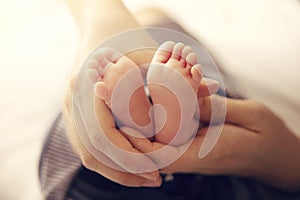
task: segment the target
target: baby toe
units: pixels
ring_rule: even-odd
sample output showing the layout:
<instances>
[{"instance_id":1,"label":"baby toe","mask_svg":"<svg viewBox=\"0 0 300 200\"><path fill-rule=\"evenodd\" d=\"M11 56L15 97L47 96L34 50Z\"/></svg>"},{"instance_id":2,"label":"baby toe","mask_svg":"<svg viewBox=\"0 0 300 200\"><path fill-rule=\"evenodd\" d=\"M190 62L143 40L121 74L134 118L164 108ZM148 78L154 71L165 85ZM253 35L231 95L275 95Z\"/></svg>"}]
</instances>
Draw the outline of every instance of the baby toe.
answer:
<instances>
[{"instance_id":1,"label":"baby toe","mask_svg":"<svg viewBox=\"0 0 300 200\"><path fill-rule=\"evenodd\" d=\"M189 53L186 57L187 65L188 67L192 67L192 66L197 64L198 63L198 59L196 54L193 52Z\"/></svg>"},{"instance_id":2,"label":"baby toe","mask_svg":"<svg viewBox=\"0 0 300 200\"><path fill-rule=\"evenodd\" d=\"M193 49L189 46L185 46L183 50L182 49L181 57L186 60L188 54L192 53L193 51Z\"/></svg>"},{"instance_id":3,"label":"baby toe","mask_svg":"<svg viewBox=\"0 0 300 200\"><path fill-rule=\"evenodd\" d=\"M101 67L97 61L98 60L93 59L89 59L91 60L88 60L86 64L87 68L90 68L88 69L92 68L98 70L99 67Z\"/></svg>"},{"instance_id":4,"label":"baby toe","mask_svg":"<svg viewBox=\"0 0 300 200\"><path fill-rule=\"evenodd\" d=\"M167 41L163 43L162 43L159 47L155 53L155 54L152 61L154 63L166 63L169 59L171 57L173 48L174 48L175 44L173 41Z\"/></svg>"},{"instance_id":5,"label":"baby toe","mask_svg":"<svg viewBox=\"0 0 300 200\"><path fill-rule=\"evenodd\" d=\"M97 70L92 68L91 68L87 70L87 72L88 80L91 81L89 82L93 84L97 82L99 78L99 74Z\"/></svg>"},{"instance_id":6,"label":"baby toe","mask_svg":"<svg viewBox=\"0 0 300 200\"><path fill-rule=\"evenodd\" d=\"M89 59L91 60L88 60L86 64L87 68L87 74L89 81L93 84L99 79L101 72L102 74L103 69L101 65L94 59Z\"/></svg>"},{"instance_id":7,"label":"baby toe","mask_svg":"<svg viewBox=\"0 0 300 200\"><path fill-rule=\"evenodd\" d=\"M180 60L181 58L182 50L183 50L185 46L184 44L179 42L179 43L176 44L173 49L171 58L176 60Z\"/></svg>"},{"instance_id":8,"label":"baby toe","mask_svg":"<svg viewBox=\"0 0 300 200\"><path fill-rule=\"evenodd\" d=\"M97 52L98 54L103 56L110 62L115 63L117 60L122 54L119 52L111 48L105 47L104 48L100 48Z\"/></svg>"},{"instance_id":9,"label":"baby toe","mask_svg":"<svg viewBox=\"0 0 300 200\"><path fill-rule=\"evenodd\" d=\"M102 68L105 68L111 64L112 64L112 62L106 58L103 54L99 54L97 58L98 63L99 63Z\"/></svg>"},{"instance_id":10,"label":"baby toe","mask_svg":"<svg viewBox=\"0 0 300 200\"><path fill-rule=\"evenodd\" d=\"M200 64L198 64L194 65L191 69L191 72L193 80L198 83L200 84L202 77L202 68Z\"/></svg>"}]
</instances>

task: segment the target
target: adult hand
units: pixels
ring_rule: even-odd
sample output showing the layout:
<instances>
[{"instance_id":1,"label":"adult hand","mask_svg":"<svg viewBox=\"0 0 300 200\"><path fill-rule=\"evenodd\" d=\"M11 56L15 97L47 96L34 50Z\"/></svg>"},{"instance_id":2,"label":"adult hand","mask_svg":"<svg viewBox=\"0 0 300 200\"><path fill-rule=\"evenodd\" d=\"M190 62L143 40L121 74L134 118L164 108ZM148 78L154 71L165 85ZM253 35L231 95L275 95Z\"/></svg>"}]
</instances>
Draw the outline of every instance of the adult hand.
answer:
<instances>
[{"instance_id":1,"label":"adult hand","mask_svg":"<svg viewBox=\"0 0 300 200\"><path fill-rule=\"evenodd\" d=\"M138 23L122 2L118 0L114 1L109 0L93 1L71 0L73 1L67 1L74 16L80 32L80 42L73 67L74 68L73 77L70 81L65 96L63 112L67 134L72 146L79 156L83 164L89 169L95 171L113 181L128 186L153 186L161 183L161 179L157 170L147 173L136 174L130 173L140 166L146 165L140 160L126 160L119 155L108 153L106 148L103 153L99 151L96 153L115 167L111 168L99 161L90 152L94 150L92 145L88 145L80 140L75 124L73 116L72 103L72 94L77 76L77 71L93 49L113 35L121 32L140 27ZM115 128L112 116L110 112L102 102L96 102L98 113L102 114L98 117L101 121L101 127L109 138L112 136L111 141L126 152L139 153ZM154 54L146 50L142 54L135 52L131 53L133 59L138 65L150 62L153 55ZM141 160L155 167L155 164L148 157L144 156ZM144 40L152 42L152 38L146 34ZM118 11L118 15L113 14Z\"/></svg>"},{"instance_id":2,"label":"adult hand","mask_svg":"<svg viewBox=\"0 0 300 200\"><path fill-rule=\"evenodd\" d=\"M226 99L227 111L225 121L220 138L211 152L204 159L199 159L198 154L208 128L206 127L200 129L192 144L186 152L177 160L161 170L163 172L173 173L176 172L189 172L205 174L232 174L240 176L251 176L262 180L278 187L290 189L299 189L300 185L300 160L299 156L300 150L300 139L290 132L283 122L266 107L256 102L249 100L242 100ZM134 147L145 153L154 151L165 146L165 145L155 142L151 143L149 140L130 137L127 137ZM211 98L205 98L201 103L201 120L209 122L211 111ZM176 147L170 148L170 153L174 153L178 152ZM211 97L221 101L223 97L214 95ZM161 161L156 158L152 158L156 163ZM158 159L166 159L162 157Z\"/></svg>"},{"instance_id":3,"label":"adult hand","mask_svg":"<svg viewBox=\"0 0 300 200\"><path fill-rule=\"evenodd\" d=\"M151 173L135 174L130 173L130 168L141 164L140 161L134 161L127 160L127 165L124 159L117 155L108 155L107 152L102 152L104 158L115 164L116 168L121 167L122 171L110 168L97 160L90 152L92 147L84 146L79 137L74 121L72 107L72 94L77 75L76 71L87 57L91 51L97 47L97 45L104 41L109 37L120 32L140 27L136 20L126 8L121 1L101 0L103 1L85 1L78 0L74 1L67 1L74 16L78 26L81 36L79 47L76 56L74 67L75 71L73 77L70 81L65 96L65 101L63 109L63 114L67 133L72 146L79 156L85 166L90 169L118 183L129 186L156 186L161 184L161 179L157 170ZM112 139L112 142L125 151L130 152L139 152L115 129L112 115L103 102L97 102L97 114L99 113L98 119L102 122L101 127L107 136ZM139 65L150 62L154 53L146 49L143 53L133 52L128 55L135 62ZM145 36L145 41L154 42L150 36ZM114 15L113 11L117 11L119 15ZM149 158L145 158L148 162L152 162Z\"/></svg>"},{"instance_id":4,"label":"adult hand","mask_svg":"<svg viewBox=\"0 0 300 200\"><path fill-rule=\"evenodd\" d=\"M140 166L141 169L146 168L145 163L155 166L155 164L146 156L145 156L133 147L121 133L115 128L115 124L111 113L105 104L96 97L96 113L97 113L101 128L110 141L126 152L139 153L141 154L140 160L136 160L128 158L124 159L123 155L108 154L109 150L105 150L102 152L97 152L106 162L108 161L113 163L113 168L109 167L104 163L98 160L90 153L93 147L84 145L79 137L73 117L72 102L72 93L74 86L74 79L72 79L69 87L65 95L65 105L63 110L64 118L69 139L75 151L76 151L85 167L102 175L115 182L129 186L153 186L161 183L161 179L157 170L152 172L136 174L130 173Z\"/></svg>"}]
</instances>

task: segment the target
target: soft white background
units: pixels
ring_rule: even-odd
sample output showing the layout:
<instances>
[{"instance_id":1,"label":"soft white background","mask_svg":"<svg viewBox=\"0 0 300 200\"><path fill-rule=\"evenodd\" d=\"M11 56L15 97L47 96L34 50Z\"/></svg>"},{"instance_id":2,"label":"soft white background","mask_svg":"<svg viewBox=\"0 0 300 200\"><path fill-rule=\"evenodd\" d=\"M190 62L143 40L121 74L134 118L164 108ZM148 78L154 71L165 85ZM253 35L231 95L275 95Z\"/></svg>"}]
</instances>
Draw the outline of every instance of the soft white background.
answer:
<instances>
[{"instance_id":1,"label":"soft white background","mask_svg":"<svg viewBox=\"0 0 300 200\"><path fill-rule=\"evenodd\" d=\"M26 199L30 200L41 199L38 183L37 174L38 159L43 138L48 127L54 116L58 112L73 56L77 46L79 37L75 24L66 5L61 0L33 0L21 1L13 0L11 1L0 1L0 164L0 199L11 200ZM285 120L291 129L300 134L300 38L300 2L296 0L221 0L199 1L187 0L183 1L165 0L125 0L131 10L136 10L147 5L155 5L164 10L180 22L206 45L218 61L236 80L237 84L247 96L258 100L266 104Z\"/></svg>"}]
</instances>

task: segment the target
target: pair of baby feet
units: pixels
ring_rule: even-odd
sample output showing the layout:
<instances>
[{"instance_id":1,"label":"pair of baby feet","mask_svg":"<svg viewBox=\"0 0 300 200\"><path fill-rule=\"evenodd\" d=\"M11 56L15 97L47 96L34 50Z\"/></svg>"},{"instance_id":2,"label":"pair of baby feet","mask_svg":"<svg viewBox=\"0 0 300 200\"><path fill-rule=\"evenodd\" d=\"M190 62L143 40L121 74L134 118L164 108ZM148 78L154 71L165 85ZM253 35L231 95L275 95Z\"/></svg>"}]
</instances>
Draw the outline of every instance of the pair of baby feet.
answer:
<instances>
[{"instance_id":1,"label":"pair of baby feet","mask_svg":"<svg viewBox=\"0 0 300 200\"><path fill-rule=\"evenodd\" d=\"M153 105L161 105L164 109L164 113L151 109L152 105L147 96L144 87L144 81L138 66L132 60L125 56L120 54L112 49L106 48L101 49L94 53L88 63L88 78L95 86L95 94L104 101L112 110L114 115L115 114L111 104L114 91L118 85L122 84L121 94L117 97L118 109L121 109L120 115L127 109L131 116L115 116L120 119L120 123L125 126L131 126L127 118L131 118L138 127L148 127L148 129L142 129L145 136L149 138L154 138L154 140L163 143L168 144L172 141L174 146L182 144L194 134L192 133L185 134L182 138L178 137L176 141L173 140L182 124L182 120L185 120L187 124L194 119L183 119L182 115L184 111L179 107L183 105L175 92L170 90L170 87L179 88L177 91L181 92L181 97L185 97L185 92L188 98L197 99L197 94L202 78L202 69L198 62L197 57L190 46L186 46L182 43L176 43L171 41L167 41L160 45L154 56L149 68L147 76L148 87ZM186 105L192 108L187 112L193 112L189 116L193 117L197 110L195 105ZM130 78L129 82L119 82L125 77ZM129 98L128 91L135 91L130 95L130 99L123 100L122 98ZM185 104L197 104L197 101L189 102L185 101ZM169 82L169 88L164 85ZM165 119L163 119L161 115L165 115ZM194 96L191 97L191 91ZM183 84L182 80L187 83ZM138 71L138 73L130 73Z\"/></svg>"}]
</instances>

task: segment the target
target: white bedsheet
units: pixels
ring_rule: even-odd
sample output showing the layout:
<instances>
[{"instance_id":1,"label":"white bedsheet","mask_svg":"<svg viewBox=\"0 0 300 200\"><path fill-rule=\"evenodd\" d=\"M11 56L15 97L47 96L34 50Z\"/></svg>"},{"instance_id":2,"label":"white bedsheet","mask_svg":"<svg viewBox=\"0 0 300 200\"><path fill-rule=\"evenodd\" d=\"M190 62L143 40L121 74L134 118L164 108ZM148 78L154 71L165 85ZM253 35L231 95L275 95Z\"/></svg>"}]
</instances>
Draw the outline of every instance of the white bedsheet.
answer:
<instances>
[{"instance_id":1,"label":"white bedsheet","mask_svg":"<svg viewBox=\"0 0 300 200\"><path fill-rule=\"evenodd\" d=\"M61 103L61 98L70 68L72 57L78 43L78 32L67 8L63 1L43 0L30 0L26 1L10 1L2 2L0 6L0 147L0 199L26 199L30 200L41 199L38 183L37 174L38 158L43 138L49 124L58 110ZM266 104L283 118L294 131L299 133L300 83L299 79L300 65L300 6L298 0L254 0L250 1L232 0L196 1L189 0L177 2L170 0L161 1L157 0L150 1L144 0L125 0L131 10L135 10L146 5L156 5L184 23L186 27L207 45L220 64L224 66L236 79L237 83L247 96L258 100ZM197 17L197 26L194 24Z\"/></svg>"},{"instance_id":2,"label":"white bedsheet","mask_svg":"<svg viewBox=\"0 0 300 200\"><path fill-rule=\"evenodd\" d=\"M38 167L38 159L43 139L49 124L58 111L61 101L61 94L64 89L65 82L73 54L78 42L78 36L76 27L71 17L68 12L66 5L58 1L46 1L33 0L29 1L13 1L1 2L0 9L0 92L0 184L0 199L7 200L29 200L42 199L39 190L37 171Z\"/></svg>"}]
</instances>

